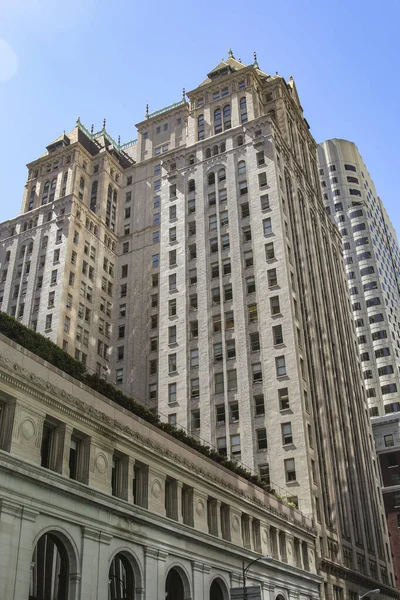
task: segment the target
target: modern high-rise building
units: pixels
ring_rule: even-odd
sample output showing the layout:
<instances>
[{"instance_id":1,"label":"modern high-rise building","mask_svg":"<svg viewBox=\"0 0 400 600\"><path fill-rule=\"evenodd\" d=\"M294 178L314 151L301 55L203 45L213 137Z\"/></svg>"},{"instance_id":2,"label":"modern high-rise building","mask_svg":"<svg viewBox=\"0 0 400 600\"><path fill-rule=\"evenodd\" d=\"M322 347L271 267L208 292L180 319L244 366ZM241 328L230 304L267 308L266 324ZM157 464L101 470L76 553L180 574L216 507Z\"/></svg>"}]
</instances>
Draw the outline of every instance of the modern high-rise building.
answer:
<instances>
[{"instance_id":1,"label":"modern high-rise building","mask_svg":"<svg viewBox=\"0 0 400 600\"><path fill-rule=\"evenodd\" d=\"M362 369L367 395L370 416L376 416L400 411L400 250L396 234L381 200L378 196L372 179L355 144L346 140L332 139L320 144L318 151L320 179L326 210L338 227L341 236L345 263Z\"/></svg>"},{"instance_id":2,"label":"modern high-rise building","mask_svg":"<svg viewBox=\"0 0 400 600\"><path fill-rule=\"evenodd\" d=\"M325 597L354 600L360 592L379 587L386 595L392 595L393 575L385 520L341 250L341 237L324 209L318 173L316 143L309 132L294 81L263 72L256 61L248 67L230 55L207 74L206 80L176 103L150 114L137 125L138 141L120 145L105 130L90 132L78 121L72 132L57 139L37 161L31 162L20 216L0 226L3 263L0 275L0 308L51 338L76 357L161 414L166 421L179 425L255 471L316 523L318 566L326 581Z\"/></svg>"}]
</instances>

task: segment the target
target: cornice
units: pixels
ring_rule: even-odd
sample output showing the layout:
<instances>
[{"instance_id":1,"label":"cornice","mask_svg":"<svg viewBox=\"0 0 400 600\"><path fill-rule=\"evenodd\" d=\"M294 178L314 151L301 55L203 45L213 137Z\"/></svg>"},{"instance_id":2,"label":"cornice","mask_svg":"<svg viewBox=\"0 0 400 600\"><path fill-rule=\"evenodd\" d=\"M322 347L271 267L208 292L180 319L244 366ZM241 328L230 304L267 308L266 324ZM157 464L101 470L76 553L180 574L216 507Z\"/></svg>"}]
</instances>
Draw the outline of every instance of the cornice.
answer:
<instances>
[{"instance_id":1,"label":"cornice","mask_svg":"<svg viewBox=\"0 0 400 600\"><path fill-rule=\"evenodd\" d=\"M86 424L113 441L121 443L121 434L127 438L126 440L142 450L144 448L153 455L156 460L168 461L175 468L185 468L189 473L199 476L209 483L240 499L253 505L255 510L258 508L274 517L287 522L314 537L316 533L312 527L295 519L289 515L251 495L242 491L236 486L213 474L206 467L208 459L200 455L204 466L188 459L168 448L167 443L170 437L132 414L130 416L147 427L156 431L160 436L167 438L165 444L157 442L117 420L110 417L100 410L91 406L50 382L45 380L11 360L0 354L0 379L10 386L23 392L69 416ZM82 388L110 405L115 404L82 384ZM181 446L180 441L174 440L175 445ZM236 475L228 473L233 477Z\"/></svg>"}]
</instances>

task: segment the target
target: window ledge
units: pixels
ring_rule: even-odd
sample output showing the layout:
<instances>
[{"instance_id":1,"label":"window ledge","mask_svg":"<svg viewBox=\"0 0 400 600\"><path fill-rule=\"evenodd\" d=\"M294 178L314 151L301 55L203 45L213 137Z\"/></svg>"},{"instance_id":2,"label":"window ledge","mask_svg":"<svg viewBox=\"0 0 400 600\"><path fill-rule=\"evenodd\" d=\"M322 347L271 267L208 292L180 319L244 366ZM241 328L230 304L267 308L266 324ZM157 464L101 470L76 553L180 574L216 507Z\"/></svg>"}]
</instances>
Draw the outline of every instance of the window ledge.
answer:
<instances>
[{"instance_id":1,"label":"window ledge","mask_svg":"<svg viewBox=\"0 0 400 600\"><path fill-rule=\"evenodd\" d=\"M289 450L296 449L296 447L294 443L292 441L291 443L283 444L282 446L285 450Z\"/></svg>"},{"instance_id":2,"label":"window ledge","mask_svg":"<svg viewBox=\"0 0 400 600\"><path fill-rule=\"evenodd\" d=\"M273 346L277 349L284 348L286 347L286 344L285 344L282 342L278 344L276 344Z\"/></svg>"},{"instance_id":3,"label":"window ledge","mask_svg":"<svg viewBox=\"0 0 400 600\"><path fill-rule=\"evenodd\" d=\"M293 414L293 412L291 408L289 406L288 408L282 409L279 410L280 414L284 415L289 414Z\"/></svg>"},{"instance_id":4,"label":"window ledge","mask_svg":"<svg viewBox=\"0 0 400 600\"><path fill-rule=\"evenodd\" d=\"M172 320L176 320L178 319L178 315L169 315L169 319Z\"/></svg>"},{"instance_id":5,"label":"window ledge","mask_svg":"<svg viewBox=\"0 0 400 600\"><path fill-rule=\"evenodd\" d=\"M178 375L178 372L179 371L176 370L168 372L169 377L170 376L174 376Z\"/></svg>"},{"instance_id":6,"label":"window ledge","mask_svg":"<svg viewBox=\"0 0 400 600\"><path fill-rule=\"evenodd\" d=\"M173 343L169 343L168 346L171 348L177 347L178 345L178 343L176 342L171 342Z\"/></svg>"},{"instance_id":7,"label":"window ledge","mask_svg":"<svg viewBox=\"0 0 400 600\"><path fill-rule=\"evenodd\" d=\"M295 481L287 481L285 482L287 486L288 486L292 487L299 486L299 484L297 480L293 480Z\"/></svg>"},{"instance_id":8,"label":"window ledge","mask_svg":"<svg viewBox=\"0 0 400 600\"><path fill-rule=\"evenodd\" d=\"M280 289L280 286L277 284L273 284L275 285L269 286L269 289L273 290Z\"/></svg>"},{"instance_id":9,"label":"window ledge","mask_svg":"<svg viewBox=\"0 0 400 600\"><path fill-rule=\"evenodd\" d=\"M289 378L287 374L283 375L277 375L277 380L280 381L288 380Z\"/></svg>"},{"instance_id":10,"label":"window ledge","mask_svg":"<svg viewBox=\"0 0 400 600\"><path fill-rule=\"evenodd\" d=\"M178 288L172 288L174 289L170 289L169 292L171 294L177 293L178 292Z\"/></svg>"}]
</instances>

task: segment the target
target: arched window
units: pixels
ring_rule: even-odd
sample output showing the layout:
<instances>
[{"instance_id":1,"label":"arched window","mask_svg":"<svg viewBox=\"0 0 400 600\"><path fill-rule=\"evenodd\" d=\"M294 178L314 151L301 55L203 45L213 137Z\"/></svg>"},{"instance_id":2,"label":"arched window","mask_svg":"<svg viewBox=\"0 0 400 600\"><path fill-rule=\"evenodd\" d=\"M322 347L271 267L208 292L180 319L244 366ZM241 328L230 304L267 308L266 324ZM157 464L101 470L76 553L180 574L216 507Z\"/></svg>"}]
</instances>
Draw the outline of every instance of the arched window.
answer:
<instances>
[{"instance_id":1,"label":"arched window","mask_svg":"<svg viewBox=\"0 0 400 600\"><path fill-rule=\"evenodd\" d=\"M239 161L238 164L238 175L242 175L246 174L246 165L245 161Z\"/></svg>"},{"instance_id":2,"label":"arched window","mask_svg":"<svg viewBox=\"0 0 400 600\"><path fill-rule=\"evenodd\" d=\"M218 155L219 151L218 152L218 147L219 146L215 145L213 147L213 156L214 156Z\"/></svg>"},{"instance_id":3,"label":"arched window","mask_svg":"<svg viewBox=\"0 0 400 600\"><path fill-rule=\"evenodd\" d=\"M208 175L208 185L214 185L215 183L215 174L214 172L210 172Z\"/></svg>"},{"instance_id":4,"label":"arched window","mask_svg":"<svg viewBox=\"0 0 400 600\"><path fill-rule=\"evenodd\" d=\"M231 109L230 105L225 105L223 109L223 116L224 126L224 130L230 129L231 127Z\"/></svg>"},{"instance_id":5,"label":"arched window","mask_svg":"<svg viewBox=\"0 0 400 600\"><path fill-rule=\"evenodd\" d=\"M205 156L207 160L209 158L211 157L211 148L207 148L205 152Z\"/></svg>"},{"instance_id":6,"label":"arched window","mask_svg":"<svg viewBox=\"0 0 400 600\"><path fill-rule=\"evenodd\" d=\"M184 587L181 575L180 574L177 569L173 568L169 571L166 581L165 589L166 595L166 600L184 600L185 596L184 591Z\"/></svg>"},{"instance_id":7,"label":"arched window","mask_svg":"<svg viewBox=\"0 0 400 600\"><path fill-rule=\"evenodd\" d=\"M27 246L23 245L20 250L20 258L23 258L25 253L25 249L26 247Z\"/></svg>"},{"instance_id":8,"label":"arched window","mask_svg":"<svg viewBox=\"0 0 400 600\"><path fill-rule=\"evenodd\" d=\"M240 135L236 138L236 142L237 146L242 146L244 143L243 136Z\"/></svg>"},{"instance_id":9,"label":"arched window","mask_svg":"<svg viewBox=\"0 0 400 600\"><path fill-rule=\"evenodd\" d=\"M57 183L57 179L55 178L54 178L51 183L50 190L49 198L49 202L51 202L54 200L55 196L56 187Z\"/></svg>"},{"instance_id":10,"label":"arched window","mask_svg":"<svg viewBox=\"0 0 400 600\"><path fill-rule=\"evenodd\" d=\"M214 133L217 134L221 132L222 132L222 119L221 110L222 109L218 108L214 111Z\"/></svg>"},{"instance_id":11,"label":"arched window","mask_svg":"<svg viewBox=\"0 0 400 600\"><path fill-rule=\"evenodd\" d=\"M189 165L193 165L195 162L195 155L193 154L192 153L189 157Z\"/></svg>"},{"instance_id":12,"label":"arched window","mask_svg":"<svg viewBox=\"0 0 400 600\"><path fill-rule=\"evenodd\" d=\"M98 187L98 182L97 180L93 182L91 192L90 205L90 209L94 212L96 212L97 195Z\"/></svg>"},{"instance_id":13,"label":"arched window","mask_svg":"<svg viewBox=\"0 0 400 600\"><path fill-rule=\"evenodd\" d=\"M240 99L240 113L241 123L245 123L248 121L247 110L247 104L245 96Z\"/></svg>"},{"instance_id":14,"label":"arched window","mask_svg":"<svg viewBox=\"0 0 400 600\"><path fill-rule=\"evenodd\" d=\"M69 596L69 580L70 568L67 550L57 535L50 532L43 535L38 541L35 547L32 558L32 567L29 595L29 600L67 600Z\"/></svg>"},{"instance_id":15,"label":"arched window","mask_svg":"<svg viewBox=\"0 0 400 600\"><path fill-rule=\"evenodd\" d=\"M194 192L195 190L195 180L192 179L188 181L188 192Z\"/></svg>"},{"instance_id":16,"label":"arched window","mask_svg":"<svg viewBox=\"0 0 400 600\"><path fill-rule=\"evenodd\" d=\"M221 182L226 180L226 172L224 168L223 168L218 171L218 181Z\"/></svg>"},{"instance_id":17,"label":"arched window","mask_svg":"<svg viewBox=\"0 0 400 600\"><path fill-rule=\"evenodd\" d=\"M210 588L210 600L225 600L225 598L228 598L228 594L225 585L217 579L214 579Z\"/></svg>"},{"instance_id":18,"label":"arched window","mask_svg":"<svg viewBox=\"0 0 400 600\"><path fill-rule=\"evenodd\" d=\"M205 132L204 125L204 115L199 115L197 121L198 136L198 140L203 140L204 138L204 130Z\"/></svg>"},{"instance_id":19,"label":"arched window","mask_svg":"<svg viewBox=\"0 0 400 600\"><path fill-rule=\"evenodd\" d=\"M47 181L44 186L41 203L43 205L47 204L48 200L49 190L50 186L50 182L48 181Z\"/></svg>"},{"instance_id":20,"label":"arched window","mask_svg":"<svg viewBox=\"0 0 400 600\"><path fill-rule=\"evenodd\" d=\"M118 553L114 558L110 566L108 579L109 581L109 600L133 600L135 587L134 575L132 566L126 556L122 553Z\"/></svg>"},{"instance_id":21,"label":"arched window","mask_svg":"<svg viewBox=\"0 0 400 600\"><path fill-rule=\"evenodd\" d=\"M225 142L222 142L220 146L220 153L222 153L226 151L226 146Z\"/></svg>"}]
</instances>

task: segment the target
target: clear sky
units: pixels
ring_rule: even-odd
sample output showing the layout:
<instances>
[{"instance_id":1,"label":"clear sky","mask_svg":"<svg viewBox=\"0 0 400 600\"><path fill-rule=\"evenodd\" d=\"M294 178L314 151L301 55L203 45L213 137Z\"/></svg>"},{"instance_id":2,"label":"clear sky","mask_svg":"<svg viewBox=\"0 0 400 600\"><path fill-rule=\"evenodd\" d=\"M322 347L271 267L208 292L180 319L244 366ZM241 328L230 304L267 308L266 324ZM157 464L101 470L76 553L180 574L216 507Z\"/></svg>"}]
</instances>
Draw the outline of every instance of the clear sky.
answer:
<instances>
[{"instance_id":1,"label":"clear sky","mask_svg":"<svg viewBox=\"0 0 400 600\"><path fill-rule=\"evenodd\" d=\"M124 142L136 137L135 124L144 118L146 102L153 111L181 99L183 87L191 91L231 49L246 64L252 63L255 49L261 70L295 78L306 118L317 141L332 137L347 138L357 144L400 238L400 213L397 176L400 172L398 142L400 138L399 109L399 40L400 0L334 0L305 0L204 2L147 0L71 0L63 3L51 0L0 0L0 222L17 215L27 175L25 164L41 155L48 144L65 130L72 130L78 115L87 127L101 128L105 116L110 135Z\"/></svg>"}]
</instances>

